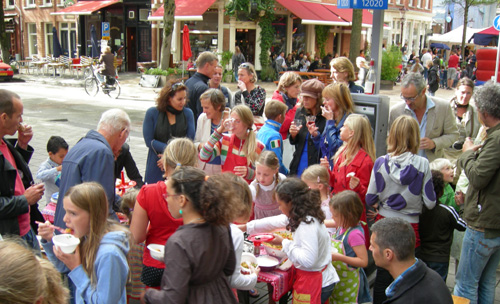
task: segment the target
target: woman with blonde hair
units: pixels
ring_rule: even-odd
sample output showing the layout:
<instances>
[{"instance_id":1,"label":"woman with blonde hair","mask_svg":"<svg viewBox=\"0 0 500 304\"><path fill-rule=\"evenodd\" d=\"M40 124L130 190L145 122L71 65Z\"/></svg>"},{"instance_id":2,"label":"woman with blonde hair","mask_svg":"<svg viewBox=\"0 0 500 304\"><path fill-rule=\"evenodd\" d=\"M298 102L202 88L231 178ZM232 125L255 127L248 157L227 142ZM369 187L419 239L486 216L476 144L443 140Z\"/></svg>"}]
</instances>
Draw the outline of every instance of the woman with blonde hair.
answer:
<instances>
[{"instance_id":1,"label":"woman with blonde hair","mask_svg":"<svg viewBox=\"0 0 500 304\"><path fill-rule=\"evenodd\" d=\"M289 129L292 122L295 116L297 108L300 105L297 103L300 92L301 92L300 87L302 83L302 78L297 73L293 72L285 72L280 78L277 90L273 93L272 100L278 100L286 104L288 108L286 114L285 119L280 129L280 133L285 141L286 137L287 139Z\"/></svg>"},{"instance_id":2,"label":"woman with blonde hair","mask_svg":"<svg viewBox=\"0 0 500 304\"><path fill-rule=\"evenodd\" d=\"M168 203L166 202L167 186L167 182L163 180L153 184L149 184L142 187L137 197L137 201L134 207L134 215L130 227L135 243L137 244L145 241L145 247L143 255L143 267L141 277L141 281L148 287L158 288L161 284L161 279L165 266L162 262L153 259L147 247L150 244L164 244L182 223L182 222L173 218L168 209ZM166 178L172 175L179 167L188 166L196 166L198 152L192 141L186 138L176 138L168 143L163 154L162 160L165 171L164 177Z\"/></svg>"},{"instance_id":3,"label":"woman with blonde hair","mask_svg":"<svg viewBox=\"0 0 500 304\"><path fill-rule=\"evenodd\" d=\"M322 133L316 132L311 133L314 144L319 151L320 149L320 157L325 158L330 161L330 169L333 164L333 157L340 147L343 142L340 138L340 131L347 117L354 112L354 103L353 101L347 85L343 83L333 83L327 86L326 86L322 93L323 99L322 116L326 118L326 125Z\"/></svg>"},{"instance_id":4,"label":"woman with blonde hair","mask_svg":"<svg viewBox=\"0 0 500 304\"><path fill-rule=\"evenodd\" d=\"M229 117L230 109L225 107L226 103L223 93L217 89L209 89L200 96L200 100L203 112L198 118L196 132L194 141L195 145L199 151L208 140L216 128L221 125L222 122ZM199 161L198 167L203 170L209 175L217 174L221 172L221 163L220 156L207 163L200 160Z\"/></svg>"},{"instance_id":5,"label":"woman with blonde hair","mask_svg":"<svg viewBox=\"0 0 500 304\"><path fill-rule=\"evenodd\" d=\"M126 303L126 292L125 288L130 270L127 261L130 234L128 229L114 221L108 219L108 205L105 192L100 184L93 182L87 182L71 187L65 195L63 202L66 213L64 220L67 227L71 229L74 236L80 239L80 243L73 254L64 253L60 248L54 247L52 240L54 233L54 226L47 221L39 226L39 234L42 238L42 244L49 259L61 273L67 273L69 278L76 288L72 296L76 303Z\"/></svg>"},{"instance_id":6,"label":"woman with blonde hair","mask_svg":"<svg viewBox=\"0 0 500 304\"><path fill-rule=\"evenodd\" d=\"M221 156L221 166L222 172L232 172L237 175L243 177L249 184L255 177L255 164L259 155L264 149L264 145L256 139L256 135L253 129L254 119L250 108L244 105L238 105L233 108L230 115L230 118L225 120L212 134L210 138L199 152L199 158L205 162L209 162L218 156ZM222 134L227 131L233 132L229 135Z\"/></svg>"},{"instance_id":7,"label":"woman with blonde hair","mask_svg":"<svg viewBox=\"0 0 500 304\"><path fill-rule=\"evenodd\" d=\"M331 77L335 83L336 82L345 83L348 87L351 93L364 93L364 88L355 84L354 82L356 79L354 67L350 60L346 57L339 57L334 59L330 62L331 70Z\"/></svg>"},{"instance_id":8,"label":"woman with blonde hair","mask_svg":"<svg viewBox=\"0 0 500 304\"><path fill-rule=\"evenodd\" d=\"M99 64L103 64L103 68L99 71L101 75L105 76L106 84L111 85L115 84L114 83L114 78L116 75L116 70L114 64L114 60L115 56L114 55L111 51L111 47L107 46L104 51L101 55L99 59Z\"/></svg>"},{"instance_id":9,"label":"woman with blonde hair","mask_svg":"<svg viewBox=\"0 0 500 304\"><path fill-rule=\"evenodd\" d=\"M254 67L251 63L246 62L241 64L238 68L238 85L239 91L236 92L234 96L234 104L237 105L241 104L246 105L250 108L254 116L262 116L263 114L266 97L266 92L263 88L256 84L257 80L257 74Z\"/></svg>"},{"instance_id":10,"label":"woman with blonde hair","mask_svg":"<svg viewBox=\"0 0 500 304\"><path fill-rule=\"evenodd\" d=\"M143 124L143 135L145 143L148 148L148 154L145 175L145 183L152 184L162 180L164 174L161 160L160 159L169 141L174 138L186 137L193 139L195 135L195 124L193 112L189 107L185 107L187 95L187 88L183 83L172 81L163 87L156 101L156 106L149 108L146 112Z\"/></svg>"},{"instance_id":11,"label":"woman with blonde hair","mask_svg":"<svg viewBox=\"0 0 500 304\"><path fill-rule=\"evenodd\" d=\"M242 53L239 46L235 46L235 51L232 57L232 67L236 82L238 82L238 68L240 65L241 64L245 62L245 57Z\"/></svg>"}]
</instances>

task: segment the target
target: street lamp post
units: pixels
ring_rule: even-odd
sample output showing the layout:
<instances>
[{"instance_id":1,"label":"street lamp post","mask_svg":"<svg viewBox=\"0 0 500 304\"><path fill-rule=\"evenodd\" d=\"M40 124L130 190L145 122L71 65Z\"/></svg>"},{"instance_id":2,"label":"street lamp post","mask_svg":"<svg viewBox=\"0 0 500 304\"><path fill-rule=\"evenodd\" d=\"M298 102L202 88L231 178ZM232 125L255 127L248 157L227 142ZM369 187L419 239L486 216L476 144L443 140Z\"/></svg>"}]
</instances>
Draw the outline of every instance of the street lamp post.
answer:
<instances>
[{"instance_id":1,"label":"street lamp post","mask_svg":"<svg viewBox=\"0 0 500 304\"><path fill-rule=\"evenodd\" d=\"M404 45L403 40L404 29L404 25L406 18L405 19L406 11L408 10L407 8L403 6L403 7L399 9L399 11L401 19L401 30L400 43L402 46Z\"/></svg>"}]
</instances>

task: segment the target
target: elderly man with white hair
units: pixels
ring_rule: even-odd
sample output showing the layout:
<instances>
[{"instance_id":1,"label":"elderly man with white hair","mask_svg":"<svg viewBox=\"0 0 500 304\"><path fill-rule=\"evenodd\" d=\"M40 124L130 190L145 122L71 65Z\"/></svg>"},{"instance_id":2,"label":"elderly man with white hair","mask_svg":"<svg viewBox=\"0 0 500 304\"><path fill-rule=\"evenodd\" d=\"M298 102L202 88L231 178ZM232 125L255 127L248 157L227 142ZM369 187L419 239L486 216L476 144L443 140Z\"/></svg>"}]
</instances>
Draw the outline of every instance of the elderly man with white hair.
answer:
<instances>
[{"instance_id":1,"label":"elderly man with white hair","mask_svg":"<svg viewBox=\"0 0 500 304\"><path fill-rule=\"evenodd\" d=\"M103 113L97 127L97 131L91 130L69 151L64 160L62 166L60 190L57 207L54 220L54 224L59 227L65 228L66 226L64 221L65 211L63 207L63 202L64 194L73 186L85 182L95 181L101 184L105 190L109 205L109 216L116 217L113 208L114 202L118 199L115 195L114 156L119 154L120 149L128 137L130 132L130 118L122 109L112 109Z\"/></svg>"}]
</instances>

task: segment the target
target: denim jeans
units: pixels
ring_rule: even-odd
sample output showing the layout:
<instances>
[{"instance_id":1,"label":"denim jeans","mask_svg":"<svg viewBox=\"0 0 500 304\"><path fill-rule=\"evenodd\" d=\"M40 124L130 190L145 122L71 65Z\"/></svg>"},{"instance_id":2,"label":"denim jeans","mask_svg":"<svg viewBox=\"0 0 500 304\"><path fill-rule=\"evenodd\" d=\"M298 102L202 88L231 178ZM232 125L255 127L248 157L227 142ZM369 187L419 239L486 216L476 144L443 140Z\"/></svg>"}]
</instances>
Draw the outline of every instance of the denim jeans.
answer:
<instances>
[{"instance_id":1,"label":"denim jeans","mask_svg":"<svg viewBox=\"0 0 500 304\"><path fill-rule=\"evenodd\" d=\"M335 287L336 283L331 283L333 284L323 287L322 286L321 295L321 303L323 303L329 299L332 294L333 291Z\"/></svg>"},{"instance_id":2,"label":"denim jeans","mask_svg":"<svg viewBox=\"0 0 500 304\"><path fill-rule=\"evenodd\" d=\"M455 284L454 294L469 299L471 304L489 304L494 302L496 277L496 269L500 260L500 237L489 239L484 239L484 233L467 227L463 241L460 261L455 279L456 285Z\"/></svg>"},{"instance_id":3,"label":"denim jeans","mask_svg":"<svg viewBox=\"0 0 500 304\"><path fill-rule=\"evenodd\" d=\"M31 227L30 230L26 235L25 235L21 237L27 244L27 247L32 250L36 255L41 256L41 251L39 243L35 233Z\"/></svg>"},{"instance_id":4,"label":"denim jeans","mask_svg":"<svg viewBox=\"0 0 500 304\"><path fill-rule=\"evenodd\" d=\"M428 267L437 272L443 279L446 282L447 277L449 268L449 262L432 262L424 261Z\"/></svg>"}]
</instances>

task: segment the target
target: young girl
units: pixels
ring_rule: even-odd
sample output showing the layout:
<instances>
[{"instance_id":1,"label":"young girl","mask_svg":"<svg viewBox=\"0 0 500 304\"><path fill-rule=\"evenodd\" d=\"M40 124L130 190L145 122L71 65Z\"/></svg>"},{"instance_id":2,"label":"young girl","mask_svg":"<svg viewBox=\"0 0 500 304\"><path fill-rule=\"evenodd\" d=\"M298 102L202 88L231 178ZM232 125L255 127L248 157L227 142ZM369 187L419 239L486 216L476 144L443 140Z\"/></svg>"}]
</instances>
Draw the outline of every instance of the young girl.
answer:
<instances>
[{"instance_id":1,"label":"young girl","mask_svg":"<svg viewBox=\"0 0 500 304\"><path fill-rule=\"evenodd\" d=\"M255 177L255 163L262 150L264 149L264 145L257 140L255 132L251 129L254 123L254 118L250 109L244 105L240 105L233 108L230 115L231 118L224 121L212 134L199 153L199 157L203 162L208 162L220 155L221 157L221 167L223 172L232 172L237 175L243 177L249 184ZM223 135L224 131L232 131L231 135Z\"/></svg>"},{"instance_id":2,"label":"young girl","mask_svg":"<svg viewBox=\"0 0 500 304\"><path fill-rule=\"evenodd\" d=\"M395 120L391 126L387 142L387 154L380 157L375 161L366 196L366 204L379 209L379 217L397 217L402 218L409 222L414 229L416 238L416 248L420 247L419 226L419 217L424 203L428 209L434 208L436 201L428 159L417 155L420 143L420 136L419 125L415 119L406 115L402 115ZM374 303L382 303L386 298L385 290L391 283L393 279L389 272L378 266L374 290Z\"/></svg>"},{"instance_id":3,"label":"young girl","mask_svg":"<svg viewBox=\"0 0 500 304\"><path fill-rule=\"evenodd\" d=\"M129 234L128 229L113 221L107 219L108 211L108 205L105 192L100 184L93 182L86 182L70 188L64 197L63 204L66 214L63 219L67 227L73 230L73 235L81 240L74 254L65 254L58 248L54 248L52 241L54 230L53 226L48 222L39 225L39 234L42 238L42 244L49 259L61 273L68 273L69 278L76 287L73 297L77 303L126 303L126 292L125 287L128 279L129 269L126 256L129 250Z\"/></svg>"},{"instance_id":4,"label":"young girl","mask_svg":"<svg viewBox=\"0 0 500 304\"><path fill-rule=\"evenodd\" d=\"M293 240L288 240L278 236L270 243L277 245L282 245L284 251L295 268L295 280L293 286L293 303L301 302L303 298L310 298L310 302L315 304L324 303L330 296L335 285L340 280L331 262L330 236L323 222L325 217L320 205L320 196L319 191L309 189L306 183L296 178L287 178L277 186L275 196L283 214L249 222L240 228L251 234L273 231L279 229L286 229L292 232Z\"/></svg>"},{"instance_id":5,"label":"young girl","mask_svg":"<svg viewBox=\"0 0 500 304\"><path fill-rule=\"evenodd\" d=\"M281 214L278 204L274 198L274 191L279 182L280 182L287 177L279 172L279 160L275 153L271 151L263 151L256 163L256 179L250 184L250 188L254 204L254 219L258 219Z\"/></svg>"},{"instance_id":6,"label":"young girl","mask_svg":"<svg viewBox=\"0 0 500 304\"><path fill-rule=\"evenodd\" d=\"M455 192L450 184L454 182L454 170L451 161L445 158L438 158L430 163L430 169L433 170L440 171L443 175L444 185L445 183L443 194L441 197L438 197L439 201L444 205L450 206L450 207L454 208L457 213L460 211L460 208L455 201Z\"/></svg>"},{"instance_id":7,"label":"young girl","mask_svg":"<svg viewBox=\"0 0 500 304\"><path fill-rule=\"evenodd\" d=\"M237 303L226 277L234 273L236 260L230 231L228 226L237 210L231 198L234 194L230 179L222 174L209 177L200 169L189 167L179 167L167 181L167 197L169 211L174 218L182 219L183 224L170 238L165 246L165 268L168 270L163 273L161 290L150 289L146 291L144 299L146 303Z\"/></svg>"},{"instance_id":8,"label":"young girl","mask_svg":"<svg viewBox=\"0 0 500 304\"><path fill-rule=\"evenodd\" d=\"M310 189L317 190L320 192L321 200L321 208L325 215L325 220L331 220L332 216L329 205L330 199L330 190L329 179L330 179L328 171L326 168L320 165L312 165L305 170L301 176L301 180L307 184ZM336 230L335 228L328 228L329 234L334 234Z\"/></svg>"},{"instance_id":9,"label":"young girl","mask_svg":"<svg viewBox=\"0 0 500 304\"><path fill-rule=\"evenodd\" d=\"M344 143L343 145L334 156L334 166L332 171L330 171L330 184L332 187L332 193L335 194L345 190L352 190L357 192L365 207L365 197L373 166L375 157L375 150L370 123L364 115L356 114L351 114L345 121L340 131L340 138ZM365 232L366 247L369 248L369 233L367 225L362 225ZM366 222L366 207L361 216L361 221ZM329 165L324 158L321 163L325 166Z\"/></svg>"},{"instance_id":10,"label":"young girl","mask_svg":"<svg viewBox=\"0 0 500 304\"><path fill-rule=\"evenodd\" d=\"M364 231L360 223L360 219L364 211L364 207L359 197L354 191L346 190L333 196L330 202L331 212L337 228L337 232L332 242L332 246L334 249L332 253L332 263L338 273L342 273L339 284L336 285L331 300L332 303L360 303L371 302L367 278L362 267L368 266L368 254L365 245Z\"/></svg>"}]
</instances>

